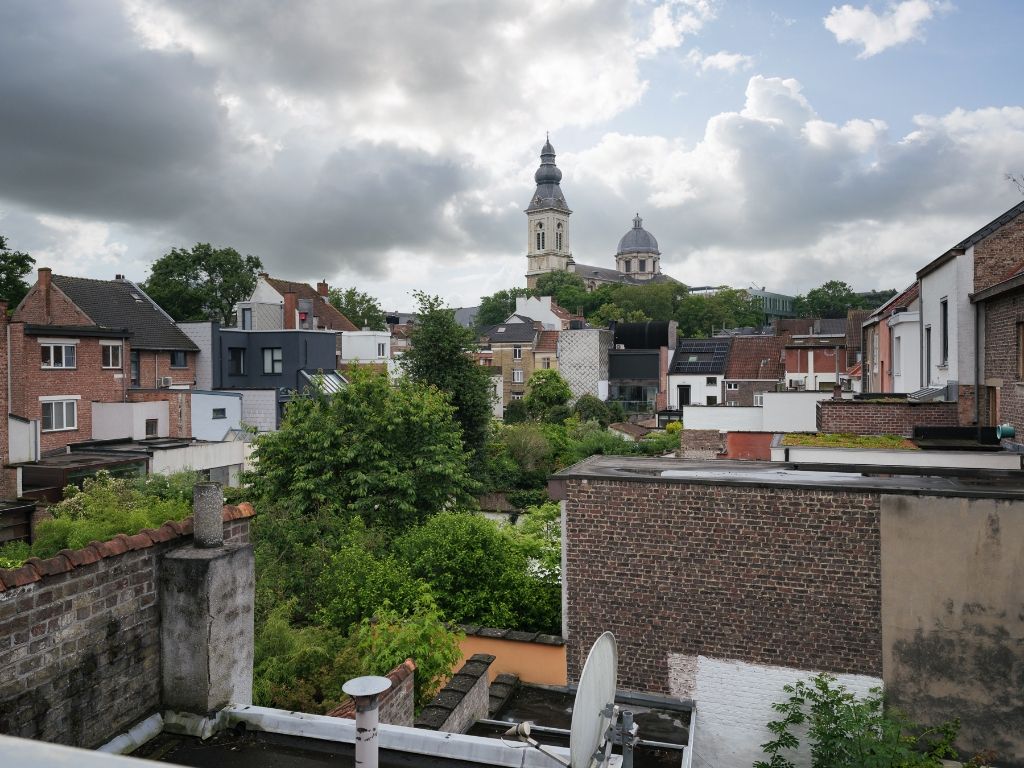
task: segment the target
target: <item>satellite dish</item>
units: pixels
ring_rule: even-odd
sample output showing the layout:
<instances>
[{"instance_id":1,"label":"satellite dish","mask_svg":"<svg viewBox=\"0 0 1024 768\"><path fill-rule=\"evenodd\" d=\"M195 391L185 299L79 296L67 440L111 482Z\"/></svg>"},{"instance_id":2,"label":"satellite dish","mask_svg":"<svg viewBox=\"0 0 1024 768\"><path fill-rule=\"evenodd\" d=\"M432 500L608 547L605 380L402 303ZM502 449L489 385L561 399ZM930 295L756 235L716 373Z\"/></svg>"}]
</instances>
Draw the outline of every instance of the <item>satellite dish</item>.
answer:
<instances>
[{"instance_id":1,"label":"satellite dish","mask_svg":"<svg viewBox=\"0 0 1024 768\"><path fill-rule=\"evenodd\" d=\"M593 644L583 668L574 702L570 733L570 768L591 768L595 754L602 744L611 719L617 684L617 645L612 632L605 632Z\"/></svg>"}]
</instances>

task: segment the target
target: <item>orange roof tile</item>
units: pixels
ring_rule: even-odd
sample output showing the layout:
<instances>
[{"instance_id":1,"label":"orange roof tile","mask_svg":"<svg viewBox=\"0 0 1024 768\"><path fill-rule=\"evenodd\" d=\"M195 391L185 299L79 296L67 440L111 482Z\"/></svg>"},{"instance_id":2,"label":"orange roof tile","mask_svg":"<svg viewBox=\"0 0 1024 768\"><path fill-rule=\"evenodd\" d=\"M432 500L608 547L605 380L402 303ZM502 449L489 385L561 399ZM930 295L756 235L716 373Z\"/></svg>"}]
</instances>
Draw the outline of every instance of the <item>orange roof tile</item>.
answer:
<instances>
[{"instance_id":1,"label":"orange roof tile","mask_svg":"<svg viewBox=\"0 0 1024 768\"><path fill-rule=\"evenodd\" d=\"M559 331L540 331L534 350L536 352L557 352L558 337Z\"/></svg>"},{"instance_id":2,"label":"orange roof tile","mask_svg":"<svg viewBox=\"0 0 1024 768\"><path fill-rule=\"evenodd\" d=\"M736 380L781 380L785 374L784 354L783 349L788 340L787 334L780 336L739 336L733 337L725 378Z\"/></svg>"}]
</instances>

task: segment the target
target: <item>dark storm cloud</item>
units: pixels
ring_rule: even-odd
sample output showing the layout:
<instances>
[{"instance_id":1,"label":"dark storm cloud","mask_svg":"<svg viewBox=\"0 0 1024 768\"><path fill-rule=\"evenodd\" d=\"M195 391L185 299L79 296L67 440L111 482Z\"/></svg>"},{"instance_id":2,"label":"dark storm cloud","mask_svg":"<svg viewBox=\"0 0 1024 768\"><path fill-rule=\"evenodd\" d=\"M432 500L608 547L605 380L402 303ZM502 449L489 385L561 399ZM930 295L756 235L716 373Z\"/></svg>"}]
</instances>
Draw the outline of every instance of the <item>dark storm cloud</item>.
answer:
<instances>
[{"instance_id":1,"label":"dark storm cloud","mask_svg":"<svg viewBox=\"0 0 1024 768\"><path fill-rule=\"evenodd\" d=\"M223 147L223 111L213 93L213 74L186 54L141 50L116 5L108 3L35 2L29 1L0 3L0 155L0 197L47 211L125 221L165 219L192 207L202 198Z\"/></svg>"}]
</instances>

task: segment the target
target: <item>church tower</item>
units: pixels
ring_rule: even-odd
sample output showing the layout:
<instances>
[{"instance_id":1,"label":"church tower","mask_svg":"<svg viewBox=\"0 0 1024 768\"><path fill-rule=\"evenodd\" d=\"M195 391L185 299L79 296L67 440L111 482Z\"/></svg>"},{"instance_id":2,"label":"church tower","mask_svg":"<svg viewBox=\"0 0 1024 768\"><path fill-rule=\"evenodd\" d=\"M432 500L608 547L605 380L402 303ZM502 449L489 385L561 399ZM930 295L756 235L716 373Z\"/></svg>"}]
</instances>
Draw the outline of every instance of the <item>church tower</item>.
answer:
<instances>
[{"instance_id":1,"label":"church tower","mask_svg":"<svg viewBox=\"0 0 1024 768\"><path fill-rule=\"evenodd\" d=\"M569 234L569 217L572 212L568 207L560 187L562 174L555 164L555 152L548 139L541 151L541 164L535 174L536 191L527 209L528 241L527 255L528 267L526 275L528 288L535 288L538 276L553 271L570 271L573 264Z\"/></svg>"}]
</instances>

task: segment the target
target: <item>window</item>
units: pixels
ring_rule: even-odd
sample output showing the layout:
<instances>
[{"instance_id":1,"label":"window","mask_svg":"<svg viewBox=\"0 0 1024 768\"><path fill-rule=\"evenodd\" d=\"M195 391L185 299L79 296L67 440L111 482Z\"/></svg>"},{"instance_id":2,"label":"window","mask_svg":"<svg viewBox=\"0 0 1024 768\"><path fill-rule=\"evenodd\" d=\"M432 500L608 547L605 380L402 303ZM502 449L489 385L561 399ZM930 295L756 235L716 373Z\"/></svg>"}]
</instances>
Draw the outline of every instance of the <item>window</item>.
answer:
<instances>
[{"instance_id":1,"label":"window","mask_svg":"<svg viewBox=\"0 0 1024 768\"><path fill-rule=\"evenodd\" d=\"M75 343L51 343L40 343L41 353L41 367L45 369L72 369L76 367L76 348Z\"/></svg>"},{"instance_id":2,"label":"window","mask_svg":"<svg viewBox=\"0 0 1024 768\"><path fill-rule=\"evenodd\" d=\"M543 368L546 369L550 369L551 365L551 359L546 357L543 360Z\"/></svg>"},{"instance_id":3,"label":"window","mask_svg":"<svg viewBox=\"0 0 1024 768\"><path fill-rule=\"evenodd\" d=\"M515 345L513 348L513 360L522 360L522 347L519 345Z\"/></svg>"},{"instance_id":4,"label":"window","mask_svg":"<svg viewBox=\"0 0 1024 768\"><path fill-rule=\"evenodd\" d=\"M523 393L519 392L514 392L512 393L511 394L511 400L522 400L523 398Z\"/></svg>"},{"instance_id":5,"label":"window","mask_svg":"<svg viewBox=\"0 0 1024 768\"><path fill-rule=\"evenodd\" d=\"M140 356L138 350L132 350L130 353L130 377L132 386L138 387L140 383Z\"/></svg>"},{"instance_id":6,"label":"window","mask_svg":"<svg viewBox=\"0 0 1024 768\"><path fill-rule=\"evenodd\" d=\"M627 259L624 263L624 272L627 273L631 272L631 264L632 264L631 260Z\"/></svg>"},{"instance_id":7,"label":"window","mask_svg":"<svg viewBox=\"0 0 1024 768\"><path fill-rule=\"evenodd\" d=\"M926 386L930 385L931 381L932 355L932 343L931 332L932 330L930 326L925 326L925 338L924 342L925 352L925 380L924 385Z\"/></svg>"},{"instance_id":8,"label":"window","mask_svg":"<svg viewBox=\"0 0 1024 768\"><path fill-rule=\"evenodd\" d=\"M241 313L242 325L242 329L245 330L252 329L252 308L248 307L242 309Z\"/></svg>"},{"instance_id":9,"label":"window","mask_svg":"<svg viewBox=\"0 0 1024 768\"><path fill-rule=\"evenodd\" d=\"M739 388L739 383L737 382L727 382L726 385L727 390L738 390Z\"/></svg>"},{"instance_id":10,"label":"window","mask_svg":"<svg viewBox=\"0 0 1024 768\"><path fill-rule=\"evenodd\" d=\"M712 406L717 405L718 401L717 396L707 396L706 403L708 406Z\"/></svg>"},{"instance_id":11,"label":"window","mask_svg":"<svg viewBox=\"0 0 1024 768\"><path fill-rule=\"evenodd\" d=\"M645 272L646 270L646 261L645 259L642 259L638 260L638 271L641 272Z\"/></svg>"},{"instance_id":12,"label":"window","mask_svg":"<svg viewBox=\"0 0 1024 768\"><path fill-rule=\"evenodd\" d=\"M175 350L170 352L170 368L187 368L187 363L186 352L182 350Z\"/></svg>"},{"instance_id":13,"label":"window","mask_svg":"<svg viewBox=\"0 0 1024 768\"><path fill-rule=\"evenodd\" d=\"M901 375L902 364L901 363L901 337L894 337L893 346L894 344L893 359L891 369L893 374L897 376Z\"/></svg>"},{"instance_id":14,"label":"window","mask_svg":"<svg viewBox=\"0 0 1024 768\"><path fill-rule=\"evenodd\" d=\"M524 373L523 369L515 368L512 372L512 383L524 383Z\"/></svg>"},{"instance_id":15,"label":"window","mask_svg":"<svg viewBox=\"0 0 1024 768\"><path fill-rule=\"evenodd\" d=\"M77 399L55 399L42 402L42 432L77 430Z\"/></svg>"},{"instance_id":16,"label":"window","mask_svg":"<svg viewBox=\"0 0 1024 768\"><path fill-rule=\"evenodd\" d=\"M263 348L263 374L281 374L283 371L283 355L282 348Z\"/></svg>"},{"instance_id":17,"label":"window","mask_svg":"<svg viewBox=\"0 0 1024 768\"><path fill-rule=\"evenodd\" d=\"M563 247L563 234L562 230L563 228L561 223L556 224L556 251L562 251Z\"/></svg>"},{"instance_id":18,"label":"window","mask_svg":"<svg viewBox=\"0 0 1024 768\"><path fill-rule=\"evenodd\" d=\"M763 392L755 392L753 395L753 406L763 406Z\"/></svg>"},{"instance_id":19,"label":"window","mask_svg":"<svg viewBox=\"0 0 1024 768\"><path fill-rule=\"evenodd\" d=\"M158 436L158 429L159 423L158 419L145 419L145 438L154 438Z\"/></svg>"},{"instance_id":20,"label":"window","mask_svg":"<svg viewBox=\"0 0 1024 768\"><path fill-rule=\"evenodd\" d=\"M381 342L377 344L377 357L383 358L386 354L386 343Z\"/></svg>"},{"instance_id":21,"label":"window","mask_svg":"<svg viewBox=\"0 0 1024 768\"><path fill-rule=\"evenodd\" d=\"M245 348L239 348L235 347L228 350L229 364L229 374L239 376L245 374Z\"/></svg>"},{"instance_id":22,"label":"window","mask_svg":"<svg viewBox=\"0 0 1024 768\"><path fill-rule=\"evenodd\" d=\"M536 250L543 250L545 247L545 233L543 230L543 223L538 223L536 226Z\"/></svg>"},{"instance_id":23,"label":"window","mask_svg":"<svg viewBox=\"0 0 1024 768\"><path fill-rule=\"evenodd\" d=\"M211 418L215 420L226 419L226 408L212 408L212 414Z\"/></svg>"},{"instance_id":24,"label":"window","mask_svg":"<svg viewBox=\"0 0 1024 768\"><path fill-rule=\"evenodd\" d=\"M872 368L873 372L878 372L879 366L879 335L876 330L872 335Z\"/></svg>"},{"instance_id":25,"label":"window","mask_svg":"<svg viewBox=\"0 0 1024 768\"><path fill-rule=\"evenodd\" d=\"M717 378L715 377L706 377L706 386L716 386L717 384Z\"/></svg>"},{"instance_id":26,"label":"window","mask_svg":"<svg viewBox=\"0 0 1024 768\"><path fill-rule=\"evenodd\" d=\"M102 368L119 369L122 367L122 343L118 342L107 342L101 341L101 352Z\"/></svg>"},{"instance_id":27,"label":"window","mask_svg":"<svg viewBox=\"0 0 1024 768\"><path fill-rule=\"evenodd\" d=\"M948 310L948 300L944 298L940 300L940 321L941 365L945 365L948 363L949 341Z\"/></svg>"}]
</instances>

